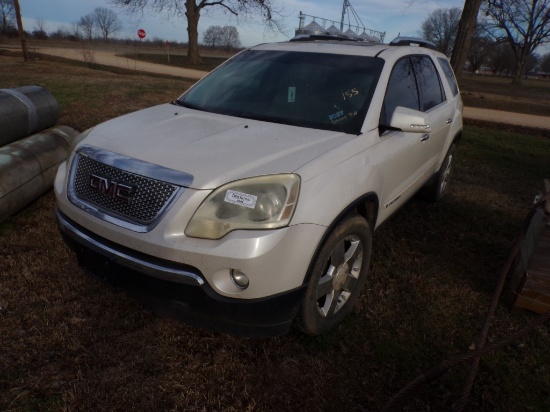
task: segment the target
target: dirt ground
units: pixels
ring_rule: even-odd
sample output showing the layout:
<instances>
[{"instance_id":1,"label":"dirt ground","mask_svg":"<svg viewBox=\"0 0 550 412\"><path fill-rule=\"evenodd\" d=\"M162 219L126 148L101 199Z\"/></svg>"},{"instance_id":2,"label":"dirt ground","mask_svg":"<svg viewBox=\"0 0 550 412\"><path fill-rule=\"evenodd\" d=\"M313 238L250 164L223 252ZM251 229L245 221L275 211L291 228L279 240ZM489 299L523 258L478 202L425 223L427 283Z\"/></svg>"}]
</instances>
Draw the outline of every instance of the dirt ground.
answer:
<instances>
[{"instance_id":1,"label":"dirt ground","mask_svg":"<svg viewBox=\"0 0 550 412\"><path fill-rule=\"evenodd\" d=\"M119 57L115 51L107 51L89 50L89 58L93 58L95 63L117 67L160 74L165 74L198 80L205 76L208 72L151 63L127 58L123 57ZM85 51L76 49L58 48L41 48L37 50L41 53L77 60L84 60Z\"/></svg>"},{"instance_id":2,"label":"dirt ground","mask_svg":"<svg viewBox=\"0 0 550 412\"><path fill-rule=\"evenodd\" d=\"M487 109L468 107L464 107L464 118L467 119L477 120L489 122L509 124L526 127L530 127L544 129L550 129L550 118L542 116L538 116L525 114Z\"/></svg>"}]
</instances>

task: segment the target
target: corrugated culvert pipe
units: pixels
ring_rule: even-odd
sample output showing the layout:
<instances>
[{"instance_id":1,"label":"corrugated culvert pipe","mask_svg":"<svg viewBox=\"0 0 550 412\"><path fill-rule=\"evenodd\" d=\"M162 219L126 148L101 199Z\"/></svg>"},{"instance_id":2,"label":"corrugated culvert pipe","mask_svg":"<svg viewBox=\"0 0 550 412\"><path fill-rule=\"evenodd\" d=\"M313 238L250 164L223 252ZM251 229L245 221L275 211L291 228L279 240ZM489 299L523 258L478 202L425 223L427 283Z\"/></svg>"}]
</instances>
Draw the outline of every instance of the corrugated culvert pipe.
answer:
<instances>
[{"instance_id":1,"label":"corrugated culvert pipe","mask_svg":"<svg viewBox=\"0 0 550 412\"><path fill-rule=\"evenodd\" d=\"M19 140L11 144L0 148L0 221L16 213L53 187L53 184L58 167L68 156L72 141L80 133L67 126L57 126Z\"/></svg>"},{"instance_id":2,"label":"corrugated culvert pipe","mask_svg":"<svg viewBox=\"0 0 550 412\"><path fill-rule=\"evenodd\" d=\"M4 146L16 140L56 125L59 115L59 106L53 95L47 90L39 86L24 86L10 89L0 89L0 146Z\"/></svg>"},{"instance_id":3,"label":"corrugated culvert pipe","mask_svg":"<svg viewBox=\"0 0 550 412\"><path fill-rule=\"evenodd\" d=\"M0 89L0 221L14 214L52 188L58 166L68 157L75 138L80 134L69 126L55 126L59 116L59 106L53 95L44 88L37 86L25 86L12 89Z\"/></svg>"}]
</instances>

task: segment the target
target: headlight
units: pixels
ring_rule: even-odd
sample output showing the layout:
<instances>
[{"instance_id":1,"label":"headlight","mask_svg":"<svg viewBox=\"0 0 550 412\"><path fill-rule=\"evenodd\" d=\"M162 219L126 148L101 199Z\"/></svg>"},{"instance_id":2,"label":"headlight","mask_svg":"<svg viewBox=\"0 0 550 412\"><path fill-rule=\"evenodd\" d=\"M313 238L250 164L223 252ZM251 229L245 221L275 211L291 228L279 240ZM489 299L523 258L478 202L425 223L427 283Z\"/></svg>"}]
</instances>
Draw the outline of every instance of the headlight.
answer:
<instances>
[{"instance_id":1,"label":"headlight","mask_svg":"<svg viewBox=\"0 0 550 412\"><path fill-rule=\"evenodd\" d=\"M213 191L197 210L190 221L185 231L186 236L209 239L219 239L234 230L243 229L271 229L286 226L292 217L297 202L301 180L297 174L283 174L281 175L272 175L250 178L229 183Z\"/></svg>"}]
</instances>

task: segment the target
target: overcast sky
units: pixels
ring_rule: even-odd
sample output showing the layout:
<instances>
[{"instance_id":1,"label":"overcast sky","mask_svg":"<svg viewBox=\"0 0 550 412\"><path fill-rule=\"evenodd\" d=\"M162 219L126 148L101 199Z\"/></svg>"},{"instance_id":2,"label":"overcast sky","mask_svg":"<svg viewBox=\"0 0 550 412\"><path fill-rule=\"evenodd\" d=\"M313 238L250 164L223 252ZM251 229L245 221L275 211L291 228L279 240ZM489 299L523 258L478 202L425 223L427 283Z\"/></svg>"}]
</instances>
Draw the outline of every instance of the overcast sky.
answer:
<instances>
[{"instance_id":1,"label":"overcast sky","mask_svg":"<svg viewBox=\"0 0 550 412\"><path fill-rule=\"evenodd\" d=\"M187 41L186 23L184 18L173 18L168 21L151 11L146 11L145 16L132 16L111 5L108 0L20 0L25 29L31 32L36 24L36 19L43 19L46 23L46 32L54 31L60 26L68 26L98 7L106 7L116 11L124 25L123 32L117 33L117 37L137 39L137 29L142 28L146 31L148 39L159 38L171 41ZM463 7L464 2L460 0L415 0L411 6L409 0L350 0L351 4L366 28L386 32L385 42L389 42L399 34L403 36L417 36L421 24L431 12L439 8ZM339 0L321 0L311 1L289 0L279 0L279 4L283 6L286 17L284 21L286 29L284 35L273 36L265 33L263 24L259 21L240 21L228 14L224 13L222 8L217 8L213 11L202 13L199 23L199 38L202 42L202 33L211 25L232 25L237 26L243 46L249 46L268 41L281 41L291 38L299 24L298 16L300 11L309 15L340 21L343 1ZM355 20L351 16L350 22L355 25ZM308 18L305 23L312 21Z\"/></svg>"}]
</instances>

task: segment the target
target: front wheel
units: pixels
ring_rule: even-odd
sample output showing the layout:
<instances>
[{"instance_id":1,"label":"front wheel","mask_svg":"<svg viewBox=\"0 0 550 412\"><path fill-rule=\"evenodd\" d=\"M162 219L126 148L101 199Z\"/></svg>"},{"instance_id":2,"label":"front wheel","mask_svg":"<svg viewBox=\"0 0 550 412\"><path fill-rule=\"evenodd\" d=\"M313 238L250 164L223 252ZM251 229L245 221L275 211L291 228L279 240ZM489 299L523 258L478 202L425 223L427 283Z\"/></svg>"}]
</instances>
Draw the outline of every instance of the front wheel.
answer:
<instances>
[{"instance_id":1,"label":"front wheel","mask_svg":"<svg viewBox=\"0 0 550 412\"><path fill-rule=\"evenodd\" d=\"M326 239L317 257L313 263L311 276L301 308L298 320L298 325L301 330L310 335L318 335L339 324L351 310L357 299L366 281L372 246L372 235L368 222L362 217L358 215L352 215L337 225Z\"/></svg>"}]
</instances>

